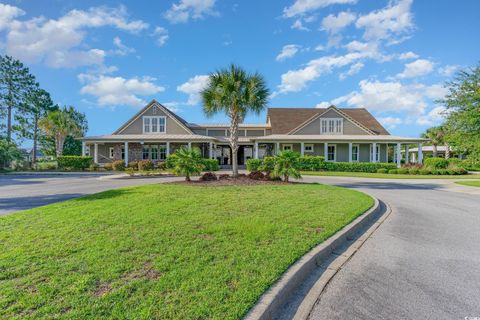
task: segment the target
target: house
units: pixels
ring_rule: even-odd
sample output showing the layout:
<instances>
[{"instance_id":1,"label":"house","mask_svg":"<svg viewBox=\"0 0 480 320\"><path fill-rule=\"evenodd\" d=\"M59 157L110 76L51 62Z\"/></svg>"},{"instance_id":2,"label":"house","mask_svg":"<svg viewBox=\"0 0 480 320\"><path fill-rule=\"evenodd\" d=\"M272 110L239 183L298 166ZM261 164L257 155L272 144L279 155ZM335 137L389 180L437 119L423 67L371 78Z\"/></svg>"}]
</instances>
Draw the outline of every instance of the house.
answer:
<instances>
[{"instance_id":1,"label":"house","mask_svg":"<svg viewBox=\"0 0 480 320\"><path fill-rule=\"evenodd\" d=\"M52 156L45 155L43 151L39 149L37 149L36 154L36 160L39 161L50 161L54 160L54 157ZM26 150L26 155L25 153L24 159L29 162L31 162L33 159L33 147L32 149Z\"/></svg>"},{"instance_id":2,"label":"house","mask_svg":"<svg viewBox=\"0 0 480 320\"><path fill-rule=\"evenodd\" d=\"M439 146L437 146L437 152L436 150L437 156L436 154L437 157L446 158L447 148L449 148L449 157L452 158L458 158L463 159L464 155L463 154L451 149L451 147L443 145ZM433 157L433 146L429 145L430 146L423 146L422 148L422 152L425 158L426 157ZM418 153L418 148L411 148L410 150L409 148L410 157L414 162L416 158L416 153Z\"/></svg>"},{"instance_id":3,"label":"house","mask_svg":"<svg viewBox=\"0 0 480 320\"><path fill-rule=\"evenodd\" d=\"M391 135L365 108L339 108L331 106L327 108L268 108L266 124L240 124L239 137L238 164L243 166L249 158L262 158L276 153L282 150L293 150L305 155L318 155L325 156L326 161L363 162L395 162L400 166L402 155L401 151L405 147L406 155L405 162L409 162L408 145L418 144L417 162L422 162L422 144L426 139L395 136ZM201 150L203 157L218 159L220 165L227 166L231 164L231 153L228 141L229 124L203 124L189 123L158 102L153 100L111 135L93 136L82 138L83 154L93 156L95 163L102 164L116 160L123 160L127 163L134 160L146 159L161 161L181 147L197 147Z\"/></svg>"}]
</instances>

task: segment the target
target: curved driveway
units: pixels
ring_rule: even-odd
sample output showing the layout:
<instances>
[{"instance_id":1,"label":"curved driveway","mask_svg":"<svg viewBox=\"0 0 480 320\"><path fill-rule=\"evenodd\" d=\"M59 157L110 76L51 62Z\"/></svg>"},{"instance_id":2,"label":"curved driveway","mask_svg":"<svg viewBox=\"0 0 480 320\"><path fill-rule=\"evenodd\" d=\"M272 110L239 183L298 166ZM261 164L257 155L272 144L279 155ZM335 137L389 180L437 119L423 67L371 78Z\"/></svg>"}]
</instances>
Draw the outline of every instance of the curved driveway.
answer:
<instances>
[{"instance_id":1,"label":"curved driveway","mask_svg":"<svg viewBox=\"0 0 480 320\"><path fill-rule=\"evenodd\" d=\"M388 203L393 209L392 213L359 250L344 266L330 282L318 300L309 319L465 319L465 317L480 317L480 188L458 186L451 181L429 180L396 180L319 177L305 177L305 182L318 182L332 184L357 189L368 193Z\"/></svg>"}]
</instances>

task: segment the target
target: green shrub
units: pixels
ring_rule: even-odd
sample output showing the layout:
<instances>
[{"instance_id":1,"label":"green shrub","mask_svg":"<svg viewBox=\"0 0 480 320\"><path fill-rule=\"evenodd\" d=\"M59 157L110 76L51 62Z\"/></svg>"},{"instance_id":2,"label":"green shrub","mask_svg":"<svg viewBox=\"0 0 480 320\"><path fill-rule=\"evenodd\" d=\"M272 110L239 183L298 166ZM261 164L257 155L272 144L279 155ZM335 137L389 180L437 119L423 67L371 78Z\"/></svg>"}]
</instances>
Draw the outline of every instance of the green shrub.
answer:
<instances>
[{"instance_id":1,"label":"green shrub","mask_svg":"<svg viewBox=\"0 0 480 320\"><path fill-rule=\"evenodd\" d=\"M197 148L190 149L186 148L181 148L176 152L177 158L175 163L174 172L177 175L181 175L185 176L185 181L191 181L191 175L200 174L204 166L202 162L202 158L201 154Z\"/></svg>"},{"instance_id":2,"label":"green shrub","mask_svg":"<svg viewBox=\"0 0 480 320\"><path fill-rule=\"evenodd\" d=\"M387 173L392 174L397 174L398 172L397 171L399 170L395 169L391 169L387 171L389 172Z\"/></svg>"},{"instance_id":3,"label":"green shrub","mask_svg":"<svg viewBox=\"0 0 480 320\"><path fill-rule=\"evenodd\" d=\"M416 175L419 174L419 169L413 168L411 169L410 170L409 168L408 173L412 175Z\"/></svg>"},{"instance_id":4,"label":"green shrub","mask_svg":"<svg viewBox=\"0 0 480 320\"><path fill-rule=\"evenodd\" d=\"M134 170L138 170L139 169L139 165L138 161L132 161L128 163L128 168L130 168Z\"/></svg>"},{"instance_id":5,"label":"green shrub","mask_svg":"<svg viewBox=\"0 0 480 320\"><path fill-rule=\"evenodd\" d=\"M465 169L460 167L455 168L453 170L457 173L455 174L463 175L461 174L466 174L469 172Z\"/></svg>"},{"instance_id":6,"label":"green shrub","mask_svg":"<svg viewBox=\"0 0 480 320\"><path fill-rule=\"evenodd\" d=\"M377 173L382 173L383 174L388 173L388 170L384 168L381 168L377 170Z\"/></svg>"},{"instance_id":7,"label":"green shrub","mask_svg":"<svg viewBox=\"0 0 480 320\"><path fill-rule=\"evenodd\" d=\"M407 174L409 173L409 169L405 168L399 168L398 170L397 168L397 173L400 174Z\"/></svg>"},{"instance_id":8,"label":"green shrub","mask_svg":"<svg viewBox=\"0 0 480 320\"><path fill-rule=\"evenodd\" d=\"M143 171L145 171L152 170L154 166L152 161L147 159L143 160L138 161L138 170Z\"/></svg>"},{"instance_id":9,"label":"green shrub","mask_svg":"<svg viewBox=\"0 0 480 320\"><path fill-rule=\"evenodd\" d=\"M246 163L247 170L251 172L254 171L259 171L260 166L262 165L263 161L262 159L248 159Z\"/></svg>"},{"instance_id":10,"label":"green shrub","mask_svg":"<svg viewBox=\"0 0 480 320\"><path fill-rule=\"evenodd\" d=\"M448 168L454 168L461 167L462 162L463 161L457 158L449 158L448 160L447 158Z\"/></svg>"},{"instance_id":11,"label":"green shrub","mask_svg":"<svg viewBox=\"0 0 480 320\"><path fill-rule=\"evenodd\" d=\"M445 169L447 168L449 164L447 160L443 158L435 157L431 157L433 158L428 158L424 160L424 166L425 168L434 169Z\"/></svg>"},{"instance_id":12,"label":"green shrub","mask_svg":"<svg viewBox=\"0 0 480 320\"><path fill-rule=\"evenodd\" d=\"M437 175L446 175L448 174L446 170L447 169L437 169L439 170L435 170L437 171Z\"/></svg>"},{"instance_id":13,"label":"green shrub","mask_svg":"<svg viewBox=\"0 0 480 320\"><path fill-rule=\"evenodd\" d=\"M89 167L93 162L93 158L88 156L59 156L61 157L57 157L57 159L58 167L62 169L81 169L83 170Z\"/></svg>"},{"instance_id":14,"label":"green shrub","mask_svg":"<svg viewBox=\"0 0 480 320\"><path fill-rule=\"evenodd\" d=\"M112 162L112 166L113 170L118 171L124 171L125 169L125 162L122 160L117 160Z\"/></svg>"},{"instance_id":15,"label":"green shrub","mask_svg":"<svg viewBox=\"0 0 480 320\"><path fill-rule=\"evenodd\" d=\"M166 164L164 160L159 160L161 161L157 161L156 165L158 169L163 170L167 169L166 168Z\"/></svg>"},{"instance_id":16,"label":"green shrub","mask_svg":"<svg viewBox=\"0 0 480 320\"><path fill-rule=\"evenodd\" d=\"M438 169L438 170L436 169L432 169L431 171L431 175L439 175L439 170L442 170L443 169Z\"/></svg>"},{"instance_id":17,"label":"green shrub","mask_svg":"<svg viewBox=\"0 0 480 320\"><path fill-rule=\"evenodd\" d=\"M422 168L424 169L419 169L419 174L423 175L427 175L431 174L431 170L429 169Z\"/></svg>"},{"instance_id":18,"label":"green shrub","mask_svg":"<svg viewBox=\"0 0 480 320\"><path fill-rule=\"evenodd\" d=\"M36 170L53 170L57 169L57 162L53 161L40 161L42 162L37 162L35 165Z\"/></svg>"},{"instance_id":19,"label":"green shrub","mask_svg":"<svg viewBox=\"0 0 480 320\"><path fill-rule=\"evenodd\" d=\"M458 165L458 166L470 171L480 171L480 162L475 162L474 160L468 159L464 159L466 160L462 160Z\"/></svg>"},{"instance_id":20,"label":"green shrub","mask_svg":"<svg viewBox=\"0 0 480 320\"><path fill-rule=\"evenodd\" d=\"M110 161L109 163L105 163L103 167L105 170L109 171L113 170L113 165Z\"/></svg>"},{"instance_id":21,"label":"green shrub","mask_svg":"<svg viewBox=\"0 0 480 320\"><path fill-rule=\"evenodd\" d=\"M273 177L283 177L285 182L289 182L289 178L292 177L299 179L301 175L299 171L299 162L300 154L291 150L287 150L280 153L275 159L275 165L274 169L272 173Z\"/></svg>"},{"instance_id":22,"label":"green shrub","mask_svg":"<svg viewBox=\"0 0 480 320\"><path fill-rule=\"evenodd\" d=\"M175 166L178 159L178 156L175 154L172 154L168 155L165 161L165 167L168 169L173 169Z\"/></svg>"},{"instance_id":23,"label":"green shrub","mask_svg":"<svg viewBox=\"0 0 480 320\"><path fill-rule=\"evenodd\" d=\"M93 163L89 166L89 170L92 171L97 171L99 167L99 165L94 163Z\"/></svg>"},{"instance_id":24,"label":"green shrub","mask_svg":"<svg viewBox=\"0 0 480 320\"><path fill-rule=\"evenodd\" d=\"M202 160L204 167L204 171L218 171L219 169L219 164L217 159L206 159L206 158Z\"/></svg>"},{"instance_id":25,"label":"green shrub","mask_svg":"<svg viewBox=\"0 0 480 320\"><path fill-rule=\"evenodd\" d=\"M386 170L396 169L396 164L392 163L373 163L351 162L324 162L324 169L328 171L347 172L364 172L375 173L379 169L388 169Z\"/></svg>"},{"instance_id":26,"label":"green shrub","mask_svg":"<svg viewBox=\"0 0 480 320\"><path fill-rule=\"evenodd\" d=\"M135 174L135 169L132 167L127 167L125 170L126 173L130 176L134 176Z\"/></svg>"},{"instance_id":27,"label":"green shrub","mask_svg":"<svg viewBox=\"0 0 480 320\"><path fill-rule=\"evenodd\" d=\"M299 158L299 166L300 170L305 171L318 171L324 169L324 165L325 161L323 156L305 156Z\"/></svg>"},{"instance_id":28,"label":"green shrub","mask_svg":"<svg viewBox=\"0 0 480 320\"><path fill-rule=\"evenodd\" d=\"M262 164L259 168L260 171L263 171L269 173L274 171L276 163L276 159L278 156L276 157L265 157L262 162Z\"/></svg>"}]
</instances>

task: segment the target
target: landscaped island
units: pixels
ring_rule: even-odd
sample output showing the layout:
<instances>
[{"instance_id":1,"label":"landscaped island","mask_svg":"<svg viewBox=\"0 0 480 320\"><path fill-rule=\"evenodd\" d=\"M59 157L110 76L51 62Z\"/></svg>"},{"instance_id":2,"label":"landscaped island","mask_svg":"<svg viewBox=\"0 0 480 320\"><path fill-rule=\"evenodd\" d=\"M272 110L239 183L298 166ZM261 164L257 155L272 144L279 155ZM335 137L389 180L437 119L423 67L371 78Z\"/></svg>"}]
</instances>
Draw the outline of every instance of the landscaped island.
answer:
<instances>
[{"instance_id":1,"label":"landscaped island","mask_svg":"<svg viewBox=\"0 0 480 320\"><path fill-rule=\"evenodd\" d=\"M43 318L84 318L239 319L253 306L258 299L297 259L340 229L373 205L373 199L362 193L337 187L311 184L287 184L280 182L265 182L255 185L228 186L218 187L214 184L204 183L151 185L114 190L17 213L0 219L0 318L11 318L24 316Z\"/></svg>"}]
</instances>

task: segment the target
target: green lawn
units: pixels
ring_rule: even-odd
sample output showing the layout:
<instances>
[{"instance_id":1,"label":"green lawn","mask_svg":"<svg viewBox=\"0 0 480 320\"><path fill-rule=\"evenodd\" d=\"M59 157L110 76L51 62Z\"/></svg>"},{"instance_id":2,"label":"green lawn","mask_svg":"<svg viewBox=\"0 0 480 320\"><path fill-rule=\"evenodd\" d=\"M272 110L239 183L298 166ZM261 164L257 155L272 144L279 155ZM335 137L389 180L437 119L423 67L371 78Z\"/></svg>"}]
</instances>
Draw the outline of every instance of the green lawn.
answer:
<instances>
[{"instance_id":1,"label":"green lawn","mask_svg":"<svg viewBox=\"0 0 480 320\"><path fill-rule=\"evenodd\" d=\"M479 175L431 175L421 175L399 174L388 174L376 173L354 172L342 172L320 171L304 171L301 175L322 176L332 176L355 177L373 178L390 179L479 179L480 177Z\"/></svg>"},{"instance_id":2,"label":"green lawn","mask_svg":"<svg viewBox=\"0 0 480 320\"><path fill-rule=\"evenodd\" d=\"M477 187L480 187L480 180L478 181L458 181L454 183L456 183L462 185Z\"/></svg>"},{"instance_id":3,"label":"green lawn","mask_svg":"<svg viewBox=\"0 0 480 320\"><path fill-rule=\"evenodd\" d=\"M57 318L80 319L95 318L150 319L239 319L252 307L265 290L271 286L289 266L310 249L330 236L374 204L373 199L363 193L331 186L302 184L214 187L169 184L165 185L151 185L114 190L13 214L0 218L0 318Z\"/></svg>"}]
</instances>

